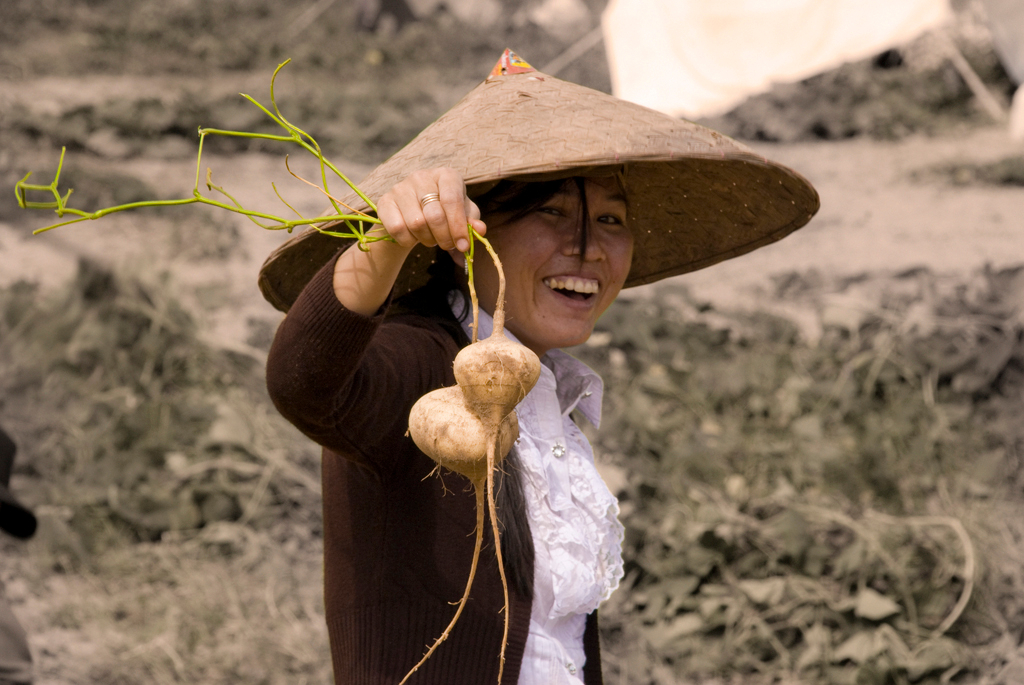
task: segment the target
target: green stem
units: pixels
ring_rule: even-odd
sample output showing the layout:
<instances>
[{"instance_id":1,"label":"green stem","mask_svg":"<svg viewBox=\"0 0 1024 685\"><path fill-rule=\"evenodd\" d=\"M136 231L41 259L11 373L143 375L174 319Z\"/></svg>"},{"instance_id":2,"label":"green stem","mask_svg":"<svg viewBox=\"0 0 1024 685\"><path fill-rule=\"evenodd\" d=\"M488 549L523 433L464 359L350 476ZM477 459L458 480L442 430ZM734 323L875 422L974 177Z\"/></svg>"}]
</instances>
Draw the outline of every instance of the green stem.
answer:
<instances>
[{"instance_id":1,"label":"green stem","mask_svg":"<svg viewBox=\"0 0 1024 685\"><path fill-rule=\"evenodd\" d=\"M506 283L502 265L495 251L489 241L478 233L470 226L469 228L471 237L481 241L493 260L498 276L498 290L497 297L493 313L493 324L492 335L499 335L503 334L505 316L504 309L504 299Z\"/></svg>"},{"instance_id":2,"label":"green stem","mask_svg":"<svg viewBox=\"0 0 1024 685\"><path fill-rule=\"evenodd\" d=\"M77 218L36 229L33 233L38 234L63 226L89 220L95 220L117 212L146 207L175 206L202 203L246 216L267 230L292 230L296 227L332 221L380 223L379 219L360 214L339 214L331 216L288 220L272 214L246 209L219 186L208 183L209 188L222 193L235 204L231 205L205 196L196 189L192 198L139 201L105 208L92 212L67 207L66 203L71 191L62 197L56 187L64 154L63 150L54 183L43 185L25 183L32 173L28 174L15 186L20 208L33 209L54 209L60 218L69 213ZM382 236L366 236L364 232L354 230L350 233L323 230L325 234L337 237L352 238L365 242L373 242L389 238ZM51 202L28 201L25 195L25 191L36 191L51 192L55 199ZM277 225L262 225L255 219L267 219Z\"/></svg>"},{"instance_id":3,"label":"green stem","mask_svg":"<svg viewBox=\"0 0 1024 685\"><path fill-rule=\"evenodd\" d=\"M276 68L271 79L270 91L273 112L247 94L240 94L286 131L287 135L238 131L209 128L200 128L193 198L141 201L109 207L91 213L68 207L67 202L71 195L72 189L62 196L57 189L66 151L63 147L54 180L48 185L31 184L27 182L31 175L31 171L15 185L15 192L20 209L54 209L59 218L69 214L78 217L38 229L33 233L40 233L59 227L88 220L94 220L113 213L145 207L173 206L200 203L237 213L247 217L262 228L269 230L286 230L290 232L297 226L312 225L327 235L357 240L362 247L371 242L392 239L388 236L368 236L364 224L381 224L376 217L377 206L344 174L332 163L324 157L321 147L313 137L287 120L281 113L276 101L274 87L277 75L290 60L286 60ZM213 184L208 172L206 181L208 190L219 192L233 204L216 201L200 193L203 146L207 135L262 139L297 144L318 159L323 190L335 211L334 215L288 220L272 214L246 209L224 189ZM347 185L369 208L367 213L344 211L329 191L327 170L331 171ZM26 191L50 192L54 201L43 202L27 200ZM349 232L320 229L316 225L328 222L342 222ZM284 199L274 186L275 192L288 209L295 211ZM258 219L269 221L270 225L262 223Z\"/></svg>"},{"instance_id":4,"label":"green stem","mask_svg":"<svg viewBox=\"0 0 1024 685\"><path fill-rule=\"evenodd\" d=\"M475 282L473 265L475 246L474 236L479 236L472 227L468 224L470 248L465 255L466 262L467 284L470 295L472 308L471 343L475 343L478 341L479 309L479 303L475 288Z\"/></svg>"}]
</instances>

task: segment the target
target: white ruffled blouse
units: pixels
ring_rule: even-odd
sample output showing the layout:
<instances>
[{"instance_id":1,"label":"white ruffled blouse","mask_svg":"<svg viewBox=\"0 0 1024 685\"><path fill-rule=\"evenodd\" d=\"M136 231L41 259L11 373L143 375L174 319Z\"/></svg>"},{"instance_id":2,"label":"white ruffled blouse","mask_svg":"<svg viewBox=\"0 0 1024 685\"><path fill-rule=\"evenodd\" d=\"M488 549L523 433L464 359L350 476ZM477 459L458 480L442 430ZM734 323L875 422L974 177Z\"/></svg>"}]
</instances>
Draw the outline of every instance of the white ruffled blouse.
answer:
<instances>
[{"instance_id":1,"label":"white ruffled blouse","mask_svg":"<svg viewBox=\"0 0 1024 685\"><path fill-rule=\"evenodd\" d=\"M542 359L541 375L536 385L517 408L520 436L516 444L524 471L523 483L535 553L534 594L530 624L518 685L580 685L584 660L583 640L586 617L616 589L623 575L622 546L624 528L618 519L618 503L597 472L591 446L569 415L576 409L597 428L600 422L603 384L599 376L581 362L561 350L551 350ZM480 311L480 339L490 336L493 323L488 313ZM465 306L464 298L453 298L452 305L457 317ZM469 316L463 325L469 335Z\"/></svg>"}]
</instances>

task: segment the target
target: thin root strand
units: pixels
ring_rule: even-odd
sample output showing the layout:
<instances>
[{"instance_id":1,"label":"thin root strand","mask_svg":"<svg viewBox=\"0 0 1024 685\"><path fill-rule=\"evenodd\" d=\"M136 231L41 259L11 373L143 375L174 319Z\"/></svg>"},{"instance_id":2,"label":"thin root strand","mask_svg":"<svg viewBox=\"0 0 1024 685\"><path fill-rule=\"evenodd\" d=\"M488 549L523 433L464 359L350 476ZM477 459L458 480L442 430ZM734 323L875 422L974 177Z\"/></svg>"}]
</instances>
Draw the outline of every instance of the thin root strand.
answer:
<instances>
[{"instance_id":1,"label":"thin root strand","mask_svg":"<svg viewBox=\"0 0 1024 685\"><path fill-rule=\"evenodd\" d=\"M504 598L504 628L500 656L498 682L501 682L505 660L505 654L507 645L510 620L510 607L508 585L502 555L494 489L495 453L495 448L497 441L497 433L490 443L487 456L488 462L487 489L488 507L490 511L490 518L493 534L498 568L502 583Z\"/></svg>"}]
</instances>

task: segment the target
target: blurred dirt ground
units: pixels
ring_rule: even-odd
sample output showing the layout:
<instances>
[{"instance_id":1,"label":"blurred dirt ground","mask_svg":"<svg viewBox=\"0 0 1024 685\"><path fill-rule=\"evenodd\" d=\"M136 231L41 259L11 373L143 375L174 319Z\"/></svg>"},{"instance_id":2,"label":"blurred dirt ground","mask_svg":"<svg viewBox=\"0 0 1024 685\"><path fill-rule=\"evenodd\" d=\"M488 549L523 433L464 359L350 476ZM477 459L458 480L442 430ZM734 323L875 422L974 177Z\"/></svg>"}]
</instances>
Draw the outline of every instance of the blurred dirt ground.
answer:
<instances>
[{"instance_id":1,"label":"blurred dirt ground","mask_svg":"<svg viewBox=\"0 0 1024 685\"><path fill-rule=\"evenodd\" d=\"M611 433L599 444L608 476L624 497L631 577L606 611L609 683L668 683L685 677L724 682L1023 682L1021 560L1019 430L1022 292L1014 267L1023 264L1024 150L977 107L968 88L924 39L896 53L775 90L711 123L810 178L822 196L822 210L810 225L776 245L659 287L625 293L667 328L646 330L624 307L615 309L584 356L650 417L616 404L606 411ZM283 113L318 138L330 158L357 180L480 81L506 46L542 69L569 45L530 20L530 2L507 3L507 13L489 28L469 27L442 9L397 31L357 33L352 3L338 2L294 36L290 31L309 7L259 0L74 2L11 0L0 7L0 186L0 418L22 447L13 487L41 516L40 534L27 545L0 539L0 580L31 636L39 683L329 682L321 593L317 451L272 413L262 390L262 361L279 316L254 288L259 264L284 236L200 207L148 210L30 235L54 215L18 210L12 186L28 172L46 184L65 145L64 188L75 187L71 205L89 209L141 199L186 197L194 185L197 126L270 132L270 124L238 91L269 104L269 74L288 57L276 89ZM268 142L219 138L203 152L214 179L247 205L283 213L270 182L304 214L322 210L322 201L286 175L283 153L302 176L316 176L312 161ZM951 35L1004 104L1011 86L994 58L975 4L963 2ZM558 75L608 91L600 46ZM955 520L971 534L977 570L969 575ZM936 533L914 528L923 516L944 517ZM603 1L584 2L595 23Z\"/></svg>"}]
</instances>

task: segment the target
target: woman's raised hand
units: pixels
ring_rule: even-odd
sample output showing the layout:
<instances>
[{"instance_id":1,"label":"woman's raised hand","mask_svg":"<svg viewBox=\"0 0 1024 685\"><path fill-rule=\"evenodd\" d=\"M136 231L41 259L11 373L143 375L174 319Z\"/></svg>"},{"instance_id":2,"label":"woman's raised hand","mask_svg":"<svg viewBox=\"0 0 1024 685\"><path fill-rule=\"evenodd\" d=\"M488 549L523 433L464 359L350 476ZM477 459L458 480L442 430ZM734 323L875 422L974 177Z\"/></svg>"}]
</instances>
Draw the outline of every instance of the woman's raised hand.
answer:
<instances>
[{"instance_id":1,"label":"woman's raised hand","mask_svg":"<svg viewBox=\"0 0 1024 685\"><path fill-rule=\"evenodd\" d=\"M438 246L445 250L456 249L464 253L470 247L467 222L480 234L484 234L486 229L477 206L467 195L465 183L460 172L449 168L436 168L416 171L394 186L377 201L378 215L386 231L401 246L410 249L420 243L429 247Z\"/></svg>"},{"instance_id":2,"label":"woman's raised hand","mask_svg":"<svg viewBox=\"0 0 1024 685\"><path fill-rule=\"evenodd\" d=\"M385 301L410 251L419 243L431 247L436 245L446 250L457 249L464 252L469 249L468 221L481 236L486 229L477 206L466 194L466 187L460 172L447 168L416 171L393 187L377 201L377 210L384 229L395 241L375 241L364 247L355 243L338 257L333 276L333 289L340 303L354 312L368 316L373 315Z\"/></svg>"}]
</instances>

